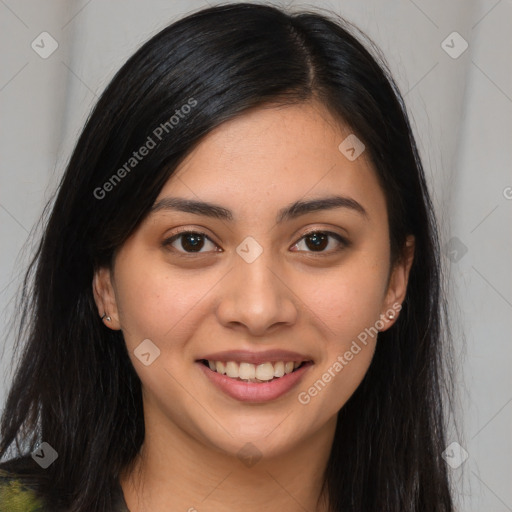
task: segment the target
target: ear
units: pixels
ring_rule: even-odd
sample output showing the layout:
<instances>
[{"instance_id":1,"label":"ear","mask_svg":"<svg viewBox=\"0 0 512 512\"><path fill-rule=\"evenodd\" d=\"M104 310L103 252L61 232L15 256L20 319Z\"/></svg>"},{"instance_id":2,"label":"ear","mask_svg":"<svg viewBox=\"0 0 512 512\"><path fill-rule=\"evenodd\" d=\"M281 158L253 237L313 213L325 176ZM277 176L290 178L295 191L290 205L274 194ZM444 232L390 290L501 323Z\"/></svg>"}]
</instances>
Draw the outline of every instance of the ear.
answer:
<instances>
[{"instance_id":1,"label":"ear","mask_svg":"<svg viewBox=\"0 0 512 512\"><path fill-rule=\"evenodd\" d=\"M113 281L110 269L106 267L99 267L94 273L92 285L94 298L100 318L106 315L103 321L106 326L114 330L120 330L120 325L117 304L113 285ZM111 317L110 322L105 318Z\"/></svg>"},{"instance_id":2,"label":"ear","mask_svg":"<svg viewBox=\"0 0 512 512\"><path fill-rule=\"evenodd\" d=\"M410 270L414 259L415 241L414 236L408 235L400 259L394 266L392 270L381 314L381 319L386 325L379 331L384 331L390 328L398 318L399 312L402 308L402 304L405 299Z\"/></svg>"}]
</instances>

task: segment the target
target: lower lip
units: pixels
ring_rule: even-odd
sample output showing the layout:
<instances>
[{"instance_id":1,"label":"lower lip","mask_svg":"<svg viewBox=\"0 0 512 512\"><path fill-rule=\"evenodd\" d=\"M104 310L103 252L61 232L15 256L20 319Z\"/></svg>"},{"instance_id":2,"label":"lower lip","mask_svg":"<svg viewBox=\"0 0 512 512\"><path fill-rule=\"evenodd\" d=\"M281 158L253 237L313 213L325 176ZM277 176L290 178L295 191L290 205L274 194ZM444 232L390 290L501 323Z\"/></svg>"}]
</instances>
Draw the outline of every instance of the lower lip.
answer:
<instances>
[{"instance_id":1,"label":"lower lip","mask_svg":"<svg viewBox=\"0 0 512 512\"><path fill-rule=\"evenodd\" d=\"M277 399L289 391L298 384L313 363L308 362L293 372L271 381L267 383L254 383L237 380L226 376L211 370L201 362L196 362L209 380L214 384L222 391L234 399L245 402L264 402Z\"/></svg>"}]
</instances>

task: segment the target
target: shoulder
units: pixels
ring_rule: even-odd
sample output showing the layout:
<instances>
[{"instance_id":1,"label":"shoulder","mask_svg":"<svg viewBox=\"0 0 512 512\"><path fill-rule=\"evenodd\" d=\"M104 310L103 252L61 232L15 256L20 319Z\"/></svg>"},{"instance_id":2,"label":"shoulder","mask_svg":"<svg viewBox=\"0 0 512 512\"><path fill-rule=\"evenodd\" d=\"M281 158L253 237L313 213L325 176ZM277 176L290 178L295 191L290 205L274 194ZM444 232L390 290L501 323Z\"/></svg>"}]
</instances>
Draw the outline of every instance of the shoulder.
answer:
<instances>
[{"instance_id":1,"label":"shoulder","mask_svg":"<svg viewBox=\"0 0 512 512\"><path fill-rule=\"evenodd\" d=\"M37 496L34 489L29 486L22 476L16 473L0 468L0 512L47 512L39 498Z\"/></svg>"},{"instance_id":2,"label":"shoulder","mask_svg":"<svg viewBox=\"0 0 512 512\"><path fill-rule=\"evenodd\" d=\"M36 489L38 489L37 481L39 482L44 478L44 474L34 462L31 456L28 455L0 463L0 512L52 512L55 508L46 506L44 500L38 496ZM130 512L126 504L121 486L118 479L113 490L114 511L119 512Z\"/></svg>"}]
</instances>

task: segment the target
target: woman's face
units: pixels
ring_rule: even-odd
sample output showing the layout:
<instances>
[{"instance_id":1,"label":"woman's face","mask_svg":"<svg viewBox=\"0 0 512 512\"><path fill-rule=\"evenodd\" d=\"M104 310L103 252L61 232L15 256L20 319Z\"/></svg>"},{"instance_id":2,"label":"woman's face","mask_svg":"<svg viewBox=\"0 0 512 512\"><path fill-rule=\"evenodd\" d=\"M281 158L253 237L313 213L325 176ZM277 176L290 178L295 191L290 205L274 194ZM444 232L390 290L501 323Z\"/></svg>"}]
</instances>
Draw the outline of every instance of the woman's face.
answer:
<instances>
[{"instance_id":1,"label":"woman's face","mask_svg":"<svg viewBox=\"0 0 512 512\"><path fill-rule=\"evenodd\" d=\"M391 269L386 199L364 151L354 159L361 147L350 138L339 148L351 132L333 121L326 110L315 102L293 106L253 110L218 127L202 140L163 187L152 212L118 251L112 274L104 268L95 275L95 295L100 315L105 311L113 318L108 327L122 329L132 363L142 382L145 420L183 434L207 447L235 455L250 441L262 455L273 456L294 449L318 433L333 432L336 415L359 385L369 367L376 343L375 330L386 330L395 320L404 297L411 256ZM187 201L206 204L184 208ZM329 206L313 201L331 199ZM386 317L387 312L395 313L394 321ZM220 374L225 366L230 376Z\"/></svg>"}]
</instances>

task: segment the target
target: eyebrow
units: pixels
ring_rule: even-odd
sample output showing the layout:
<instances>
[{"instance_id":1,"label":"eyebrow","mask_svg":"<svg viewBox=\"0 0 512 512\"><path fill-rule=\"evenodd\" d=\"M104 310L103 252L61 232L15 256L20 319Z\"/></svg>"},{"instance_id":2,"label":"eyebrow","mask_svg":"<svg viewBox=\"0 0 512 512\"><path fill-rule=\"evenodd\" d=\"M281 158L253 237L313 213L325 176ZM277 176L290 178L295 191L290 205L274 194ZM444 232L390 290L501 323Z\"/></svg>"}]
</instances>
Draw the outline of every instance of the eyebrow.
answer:
<instances>
[{"instance_id":1,"label":"eyebrow","mask_svg":"<svg viewBox=\"0 0 512 512\"><path fill-rule=\"evenodd\" d=\"M358 213L364 217L368 218L368 214L364 207L358 202L352 198L336 195L326 197L308 200L298 200L283 208L278 213L276 219L277 224L294 219L312 212L323 210L329 210L339 208L345 208ZM231 210L212 203L183 198L173 197L164 197L156 202L151 208L150 213L152 213L163 210L172 210L196 214L228 221L233 221L233 215Z\"/></svg>"}]
</instances>

